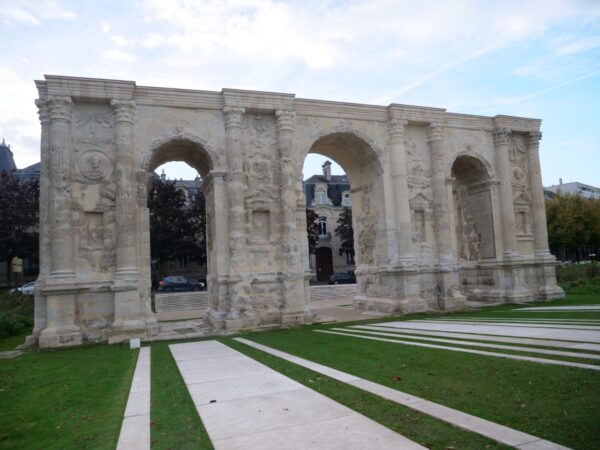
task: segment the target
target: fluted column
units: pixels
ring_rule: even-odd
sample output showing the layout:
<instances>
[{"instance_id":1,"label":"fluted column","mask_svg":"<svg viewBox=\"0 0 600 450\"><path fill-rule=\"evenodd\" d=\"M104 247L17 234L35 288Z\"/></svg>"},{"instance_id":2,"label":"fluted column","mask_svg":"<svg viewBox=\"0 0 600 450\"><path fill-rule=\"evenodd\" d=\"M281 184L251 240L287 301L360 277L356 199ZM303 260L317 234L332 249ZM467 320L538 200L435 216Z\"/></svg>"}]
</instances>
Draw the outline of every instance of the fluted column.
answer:
<instances>
[{"instance_id":1,"label":"fluted column","mask_svg":"<svg viewBox=\"0 0 600 450\"><path fill-rule=\"evenodd\" d=\"M115 113L115 131L117 176L116 183L117 187L116 204L117 239L116 258L116 276L127 277L134 277L138 274L136 237L137 225L137 190L135 184L136 177L133 141L133 127L135 115L136 104L134 100L114 99L110 101Z\"/></svg>"},{"instance_id":2,"label":"fluted column","mask_svg":"<svg viewBox=\"0 0 600 450\"><path fill-rule=\"evenodd\" d=\"M410 211L407 172L406 155L404 142L405 136L405 128L408 121L399 117L399 113L390 109L388 121L388 131L389 153L391 162L392 180L392 192L394 203L395 232L397 245L397 257L396 264L401 265L412 265L414 262L412 247L411 211Z\"/></svg>"},{"instance_id":3,"label":"fluted column","mask_svg":"<svg viewBox=\"0 0 600 450\"><path fill-rule=\"evenodd\" d=\"M529 178L531 189L532 214L534 234L534 252L536 257L545 257L549 255L547 228L544 197L539 156L539 142L542 137L542 133L538 131L533 131L529 133L527 144L528 150Z\"/></svg>"},{"instance_id":4,"label":"fluted column","mask_svg":"<svg viewBox=\"0 0 600 450\"><path fill-rule=\"evenodd\" d=\"M41 126L40 155L41 154L40 170L39 199L39 265L40 269L38 278L36 282L38 287L35 296L34 324L33 335L38 336L41 331L46 328L47 322L47 305L46 298L40 293L40 287L46 284L46 280L50 272L51 254L49 230L50 222L50 206L49 202L51 185L49 180L50 174L50 117L49 102L45 99L39 99L34 102L38 108L38 113Z\"/></svg>"},{"instance_id":5,"label":"fluted column","mask_svg":"<svg viewBox=\"0 0 600 450\"><path fill-rule=\"evenodd\" d=\"M508 259L517 255L516 248L516 239L513 196L512 181L509 158L509 149L511 130L504 128L496 128L493 133L496 153L497 169L500 185L499 193L500 201L500 211L502 222L503 250L503 256Z\"/></svg>"},{"instance_id":6,"label":"fluted column","mask_svg":"<svg viewBox=\"0 0 600 450\"><path fill-rule=\"evenodd\" d=\"M51 256L51 277L55 280L71 281L74 277L73 244L73 236L71 220L71 199L70 176L71 135L70 130L71 125L72 101L70 97L50 96L48 100L50 115L50 165L51 200L50 217L51 225L50 234Z\"/></svg>"},{"instance_id":7,"label":"fluted column","mask_svg":"<svg viewBox=\"0 0 600 450\"><path fill-rule=\"evenodd\" d=\"M232 273L242 273L247 271L245 252L245 231L244 200L245 184L243 168L243 156L241 123L245 109L241 107L224 107L223 112L227 144L227 159L229 171L228 195L229 201L229 235L230 265Z\"/></svg>"},{"instance_id":8,"label":"fluted column","mask_svg":"<svg viewBox=\"0 0 600 450\"><path fill-rule=\"evenodd\" d=\"M281 252L282 262L284 262L289 270L293 270L297 267L299 262L297 256L298 251L296 239L296 194L294 181L297 175L293 162L292 147L292 139L295 116L295 112L284 110L276 110L277 126L277 132L280 156L281 184L280 202L281 212Z\"/></svg>"},{"instance_id":9,"label":"fluted column","mask_svg":"<svg viewBox=\"0 0 600 450\"><path fill-rule=\"evenodd\" d=\"M430 150L432 173L432 205L437 249L440 265L445 265L453 261L451 245L452 241L448 210L448 192L446 184L447 176L445 168L443 150L443 125L434 122L427 128L427 139Z\"/></svg>"}]
</instances>

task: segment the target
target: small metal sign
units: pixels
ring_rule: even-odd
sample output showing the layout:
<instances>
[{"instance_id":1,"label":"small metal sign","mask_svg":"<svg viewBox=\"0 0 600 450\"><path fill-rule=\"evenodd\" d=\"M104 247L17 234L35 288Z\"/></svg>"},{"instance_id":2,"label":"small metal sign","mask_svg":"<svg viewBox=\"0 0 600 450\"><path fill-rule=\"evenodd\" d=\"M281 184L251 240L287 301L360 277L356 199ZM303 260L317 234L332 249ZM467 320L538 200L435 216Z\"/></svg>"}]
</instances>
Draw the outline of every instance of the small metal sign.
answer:
<instances>
[{"instance_id":1,"label":"small metal sign","mask_svg":"<svg viewBox=\"0 0 600 450\"><path fill-rule=\"evenodd\" d=\"M23 271L23 262L21 258L15 256L12 260L12 269L13 273L22 273Z\"/></svg>"}]
</instances>

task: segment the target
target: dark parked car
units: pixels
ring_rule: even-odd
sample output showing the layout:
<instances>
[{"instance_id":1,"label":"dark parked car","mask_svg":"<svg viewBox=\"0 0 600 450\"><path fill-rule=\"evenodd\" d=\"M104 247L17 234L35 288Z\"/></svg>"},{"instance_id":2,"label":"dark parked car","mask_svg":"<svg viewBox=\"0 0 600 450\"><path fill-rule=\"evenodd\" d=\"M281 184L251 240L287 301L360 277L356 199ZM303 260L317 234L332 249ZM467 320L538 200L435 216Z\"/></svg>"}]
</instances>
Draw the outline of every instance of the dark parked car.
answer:
<instances>
[{"instance_id":1,"label":"dark parked car","mask_svg":"<svg viewBox=\"0 0 600 450\"><path fill-rule=\"evenodd\" d=\"M191 281L182 276L169 276L160 281L159 284L158 290L162 292L181 291L199 291L203 289L205 285L201 282L197 282Z\"/></svg>"},{"instance_id":2,"label":"dark parked car","mask_svg":"<svg viewBox=\"0 0 600 450\"><path fill-rule=\"evenodd\" d=\"M356 283L356 277L354 273L340 272L342 273L335 273L331 275L328 283L331 284L351 284Z\"/></svg>"}]
</instances>

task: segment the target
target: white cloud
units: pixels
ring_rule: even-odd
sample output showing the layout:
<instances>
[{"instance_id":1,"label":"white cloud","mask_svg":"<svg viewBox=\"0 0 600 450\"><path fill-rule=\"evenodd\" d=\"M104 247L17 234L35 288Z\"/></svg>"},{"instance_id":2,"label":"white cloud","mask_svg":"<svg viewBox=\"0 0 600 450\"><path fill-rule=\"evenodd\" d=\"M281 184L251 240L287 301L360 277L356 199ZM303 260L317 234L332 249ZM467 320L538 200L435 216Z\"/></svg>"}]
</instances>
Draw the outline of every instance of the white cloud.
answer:
<instances>
[{"instance_id":1,"label":"white cloud","mask_svg":"<svg viewBox=\"0 0 600 450\"><path fill-rule=\"evenodd\" d=\"M121 62L126 62L130 63L135 61L136 57L132 54L124 51L114 49L112 50L108 50L102 53L104 58L109 60Z\"/></svg>"},{"instance_id":2,"label":"white cloud","mask_svg":"<svg viewBox=\"0 0 600 450\"><path fill-rule=\"evenodd\" d=\"M56 0L45 0L41 2L32 2L11 0L0 1L0 16L9 22L15 22L33 25L41 25L42 22L53 20L73 20L77 18L77 14L63 6L63 2Z\"/></svg>"}]
</instances>

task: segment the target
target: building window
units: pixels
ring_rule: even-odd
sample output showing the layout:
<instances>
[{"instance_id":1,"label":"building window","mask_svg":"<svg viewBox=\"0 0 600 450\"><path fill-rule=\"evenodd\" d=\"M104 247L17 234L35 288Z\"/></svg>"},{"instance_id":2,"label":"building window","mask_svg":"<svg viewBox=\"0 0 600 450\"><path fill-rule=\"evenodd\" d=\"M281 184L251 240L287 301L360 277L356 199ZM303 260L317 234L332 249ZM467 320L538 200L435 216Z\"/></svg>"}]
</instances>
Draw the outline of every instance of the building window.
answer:
<instances>
[{"instance_id":1,"label":"building window","mask_svg":"<svg viewBox=\"0 0 600 450\"><path fill-rule=\"evenodd\" d=\"M319 233L320 237L326 237L327 235L327 218L323 216L322 215L319 219L318 225L319 227Z\"/></svg>"},{"instance_id":2,"label":"building window","mask_svg":"<svg viewBox=\"0 0 600 450\"><path fill-rule=\"evenodd\" d=\"M327 197L326 192L321 191L317 191L316 196L318 206L319 205L325 205L327 202Z\"/></svg>"}]
</instances>

